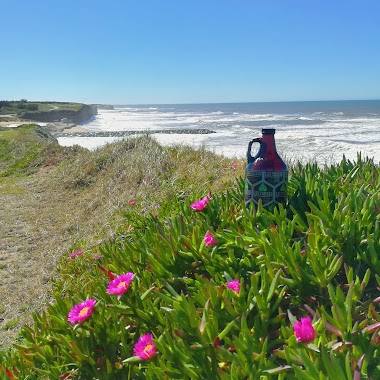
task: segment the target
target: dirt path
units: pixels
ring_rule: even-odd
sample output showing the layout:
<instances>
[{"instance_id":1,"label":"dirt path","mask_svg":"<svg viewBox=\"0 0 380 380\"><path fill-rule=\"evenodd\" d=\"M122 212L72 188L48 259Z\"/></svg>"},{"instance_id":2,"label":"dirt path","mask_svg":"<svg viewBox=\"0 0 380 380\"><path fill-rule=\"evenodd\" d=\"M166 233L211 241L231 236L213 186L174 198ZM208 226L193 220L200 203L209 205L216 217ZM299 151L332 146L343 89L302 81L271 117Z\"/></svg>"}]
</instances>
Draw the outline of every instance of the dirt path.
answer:
<instances>
[{"instance_id":1,"label":"dirt path","mask_svg":"<svg viewBox=\"0 0 380 380\"><path fill-rule=\"evenodd\" d=\"M10 183L6 180L0 182L0 348L7 346L16 336L21 325L28 323L31 319L30 312L40 310L49 299L50 289L50 279L56 265L56 261L68 247L68 243L64 241L64 237L57 228L57 223L48 215L55 215L54 209L58 206L54 199L46 199L45 195L39 190L40 184L36 178L31 178L26 181ZM44 197L43 207L51 208L51 213L41 212L41 197Z\"/></svg>"}]
</instances>

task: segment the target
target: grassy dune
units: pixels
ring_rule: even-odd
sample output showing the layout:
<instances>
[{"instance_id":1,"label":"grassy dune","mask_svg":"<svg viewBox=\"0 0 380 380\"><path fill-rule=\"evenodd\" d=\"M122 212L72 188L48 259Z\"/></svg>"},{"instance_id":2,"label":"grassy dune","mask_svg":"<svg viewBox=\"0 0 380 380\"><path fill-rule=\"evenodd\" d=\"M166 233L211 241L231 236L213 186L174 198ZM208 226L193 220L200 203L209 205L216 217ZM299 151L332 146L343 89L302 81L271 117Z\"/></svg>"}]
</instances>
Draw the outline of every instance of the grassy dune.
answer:
<instances>
[{"instance_id":1,"label":"grassy dune","mask_svg":"<svg viewBox=\"0 0 380 380\"><path fill-rule=\"evenodd\" d=\"M183 199L194 193L200 193L205 190L218 191L243 171L243 164L235 170L231 165L231 160L221 158L204 150L194 151L185 147L166 149L147 136L113 144L92 152L77 146L72 148L61 147L40 127L30 125L17 128L0 128L0 344L0 348L9 345L16 337L22 325L31 321L31 311L42 310L46 302L51 299L51 279L59 275L56 270L58 260L70 250L80 246L91 246L104 239L112 238L123 220L121 211L130 208L129 201L136 201L135 209L147 214L170 204L172 198Z\"/></svg>"}]
</instances>

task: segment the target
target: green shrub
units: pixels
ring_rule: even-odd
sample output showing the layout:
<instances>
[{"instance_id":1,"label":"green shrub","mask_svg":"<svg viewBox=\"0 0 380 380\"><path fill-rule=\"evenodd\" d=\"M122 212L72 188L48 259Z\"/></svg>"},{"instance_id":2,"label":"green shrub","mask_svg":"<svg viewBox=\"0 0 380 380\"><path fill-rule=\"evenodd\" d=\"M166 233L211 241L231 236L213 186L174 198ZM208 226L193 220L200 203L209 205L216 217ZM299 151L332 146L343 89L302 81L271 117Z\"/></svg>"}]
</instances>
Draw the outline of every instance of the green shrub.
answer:
<instances>
[{"instance_id":1,"label":"green shrub","mask_svg":"<svg viewBox=\"0 0 380 380\"><path fill-rule=\"evenodd\" d=\"M379 301L380 269L378 262L380 217L380 183L379 168L370 160L359 157L357 162L343 161L338 165L321 169L311 164L294 168L289 187L289 204L285 208L280 206L272 213L259 206L257 210L244 208L242 179L223 193L213 194L203 211L194 211L189 205L207 194L207 188L202 194L191 192L181 200L164 203L164 208L158 210L158 217L126 213L126 224L115 239L73 258L65 257L60 264L63 276L56 284L56 299L43 315L34 315L34 325L23 329L21 343L13 345L17 351L0 355L0 372L6 368L21 379L61 378L84 379L374 379L380 377L379 353L380 327ZM82 323L72 325L67 320L68 314L74 305L91 298L97 300L94 312ZM139 337L151 332L157 353L145 361L134 355L134 347ZM106 293L111 279L126 272L134 272L134 277L127 291L121 296ZM312 318L315 338L305 342L297 341L293 326L302 316ZM204 238L207 231L213 234L217 244L207 246ZM238 280L240 291L229 288L231 280Z\"/></svg>"}]
</instances>

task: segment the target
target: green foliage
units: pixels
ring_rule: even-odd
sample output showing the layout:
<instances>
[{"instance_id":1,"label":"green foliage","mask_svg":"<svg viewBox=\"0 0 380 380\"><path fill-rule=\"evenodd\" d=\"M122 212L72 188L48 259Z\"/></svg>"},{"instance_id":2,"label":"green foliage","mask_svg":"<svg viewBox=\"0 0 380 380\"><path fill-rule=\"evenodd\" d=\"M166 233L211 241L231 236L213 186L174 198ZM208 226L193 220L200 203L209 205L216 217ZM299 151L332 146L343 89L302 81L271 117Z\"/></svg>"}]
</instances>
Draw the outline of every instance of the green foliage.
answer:
<instances>
[{"instance_id":1,"label":"green foliage","mask_svg":"<svg viewBox=\"0 0 380 380\"><path fill-rule=\"evenodd\" d=\"M0 114L15 114L20 115L25 112L32 112L36 111L41 112L41 111L46 112L56 110L68 110L77 111L84 105L80 103L56 102L31 102L26 99L22 99L18 101L12 101L0 100Z\"/></svg>"},{"instance_id":2,"label":"green foliage","mask_svg":"<svg viewBox=\"0 0 380 380\"><path fill-rule=\"evenodd\" d=\"M34 315L34 326L24 328L21 342L15 345L15 352L0 355L0 373L7 368L20 379L51 378L96 379L378 379L380 374L379 356L380 326L379 300L380 268L378 261L380 238L379 168L372 161L359 156L357 163L344 160L338 165L321 169L312 164L294 168L289 187L289 204L285 208L280 206L272 213L258 206L257 210L245 208L243 200L243 179L222 193L213 194L205 208L198 212L191 209L190 204L208 193L190 192L182 199L164 203L156 217L125 212L126 224L115 239L72 259L65 256L60 264L65 275L56 285L57 298L42 315ZM95 312L82 324L72 325L66 321L71 307L87 298L96 298ZM133 348L139 337L146 333L153 333L157 354L148 361L134 356ZM315 340L306 343L296 342L293 325L300 317L311 316L316 334ZM132 271L135 275L127 292L120 297L106 292L111 277ZM217 241L217 246L206 246L204 236L209 230ZM240 291L236 292L225 285L235 279L239 281ZM94 164L106 167L107 159Z\"/></svg>"},{"instance_id":3,"label":"green foliage","mask_svg":"<svg viewBox=\"0 0 380 380\"><path fill-rule=\"evenodd\" d=\"M45 137L44 132L37 126L33 124L28 125L24 125L17 128L8 128L0 129L0 177L10 176L12 174L20 175L25 174L29 174L35 171L39 163L40 154L49 142Z\"/></svg>"}]
</instances>

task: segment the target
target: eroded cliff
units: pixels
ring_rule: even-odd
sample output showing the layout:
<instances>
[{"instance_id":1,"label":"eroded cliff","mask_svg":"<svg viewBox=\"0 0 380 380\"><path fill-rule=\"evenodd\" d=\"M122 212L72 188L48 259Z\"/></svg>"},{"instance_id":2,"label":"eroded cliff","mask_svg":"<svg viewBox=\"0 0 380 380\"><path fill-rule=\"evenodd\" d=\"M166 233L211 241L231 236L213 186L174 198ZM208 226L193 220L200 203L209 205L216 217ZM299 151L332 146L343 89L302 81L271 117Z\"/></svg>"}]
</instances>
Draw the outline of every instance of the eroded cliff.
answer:
<instances>
[{"instance_id":1,"label":"eroded cliff","mask_svg":"<svg viewBox=\"0 0 380 380\"><path fill-rule=\"evenodd\" d=\"M79 124L94 117L97 113L97 105L84 105L78 110L52 110L44 112L27 112L22 115L23 119L35 121L40 122L48 122L65 121L71 123Z\"/></svg>"}]
</instances>

